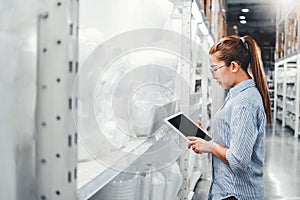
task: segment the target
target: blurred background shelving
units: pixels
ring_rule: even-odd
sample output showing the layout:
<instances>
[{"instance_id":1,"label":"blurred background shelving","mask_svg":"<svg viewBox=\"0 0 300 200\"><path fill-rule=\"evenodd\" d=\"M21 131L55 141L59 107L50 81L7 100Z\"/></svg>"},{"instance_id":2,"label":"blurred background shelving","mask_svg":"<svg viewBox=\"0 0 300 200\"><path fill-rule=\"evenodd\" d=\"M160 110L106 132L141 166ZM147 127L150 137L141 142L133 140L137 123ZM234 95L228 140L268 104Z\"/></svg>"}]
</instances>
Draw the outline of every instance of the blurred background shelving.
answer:
<instances>
[{"instance_id":1,"label":"blurred background shelving","mask_svg":"<svg viewBox=\"0 0 300 200\"><path fill-rule=\"evenodd\" d=\"M284 128L286 125L294 131L294 136L297 137L299 136L299 97L300 99L299 92L300 88L299 83L300 66L299 57L300 57L299 52L300 46L299 37L299 13L300 15L299 6L299 1L296 1L293 5L288 3L279 5L277 8L276 23L276 40L275 63L275 87L274 120L279 120Z\"/></svg>"}]
</instances>

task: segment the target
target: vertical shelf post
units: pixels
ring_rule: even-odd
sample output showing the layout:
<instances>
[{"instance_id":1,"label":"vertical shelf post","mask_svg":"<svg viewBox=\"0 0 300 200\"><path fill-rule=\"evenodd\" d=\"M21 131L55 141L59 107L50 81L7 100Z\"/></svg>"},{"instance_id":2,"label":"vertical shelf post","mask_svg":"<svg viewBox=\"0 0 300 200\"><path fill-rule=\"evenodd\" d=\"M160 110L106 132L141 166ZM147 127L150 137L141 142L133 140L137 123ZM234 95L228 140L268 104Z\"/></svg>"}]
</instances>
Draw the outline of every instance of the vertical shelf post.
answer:
<instances>
[{"instance_id":1,"label":"vertical shelf post","mask_svg":"<svg viewBox=\"0 0 300 200\"><path fill-rule=\"evenodd\" d=\"M295 111L295 124L294 137L297 138L298 138L299 134L299 125L300 119L299 121L300 113L300 53L298 53L297 58L296 65L297 63L297 74L296 81L297 81L295 85L296 89L295 106L296 106Z\"/></svg>"},{"instance_id":2,"label":"vertical shelf post","mask_svg":"<svg viewBox=\"0 0 300 200\"><path fill-rule=\"evenodd\" d=\"M300 136L300 129L299 125L300 121L300 9L300 0L298 0L297 7L297 21L298 35L297 37L298 43L296 46L298 51L297 52L297 59L296 63L297 67L297 79L296 77L297 82L295 86L296 86L296 99L295 103L296 107L295 112L295 130L294 137L297 138Z\"/></svg>"},{"instance_id":3,"label":"vertical shelf post","mask_svg":"<svg viewBox=\"0 0 300 200\"><path fill-rule=\"evenodd\" d=\"M179 67L178 71L180 74L181 78L176 84L176 91L180 96L180 103L181 111L188 115L189 115L190 97L191 91L194 91L194 85L191 85L191 64L182 58L179 63ZM182 56L190 61L191 59L191 44L189 40L191 37L191 18L192 2L189 0L178 1L176 0L171 0L176 7L181 9L182 11L180 18L181 20L181 33L187 40L183 39L181 44L182 46ZM183 178L183 182L180 190L178 196L179 200L188 200L188 194L189 190L188 185L189 185L188 178L188 172L189 156L188 152L179 158L179 163L180 167ZM186 148L186 143L183 139L179 141L182 148ZM185 84L180 82L185 81ZM177 17L179 16L174 16Z\"/></svg>"},{"instance_id":4,"label":"vertical shelf post","mask_svg":"<svg viewBox=\"0 0 300 200\"><path fill-rule=\"evenodd\" d=\"M284 62L283 67L284 65L284 72L283 87L283 102L282 109L283 107L282 116L282 127L285 127L286 121L285 123L286 109L286 101L287 97L285 96L287 96L286 91L287 93L286 89L287 85L286 75L287 77L287 62Z\"/></svg>"},{"instance_id":5,"label":"vertical shelf post","mask_svg":"<svg viewBox=\"0 0 300 200\"><path fill-rule=\"evenodd\" d=\"M38 46L37 91L36 124L37 135L36 160L37 188L36 195L38 200L61 199L63 200L68 199L77 200L77 189L76 185L77 173L77 135L73 115L73 111L77 106L72 98L73 92L73 85L78 68L77 53L78 23L78 1L72 0L62 0L60 1L46 1L46 7L47 11L38 18Z\"/></svg>"},{"instance_id":6,"label":"vertical shelf post","mask_svg":"<svg viewBox=\"0 0 300 200\"><path fill-rule=\"evenodd\" d=\"M274 104L273 121L273 125L272 134L275 135L276 124L277 114L277 104L278 96L277 98L278 93L278 89L277 85L278 81L278 69L279 65L276 63L275 62L274 71Z\"/></svg>"}]
</instances>

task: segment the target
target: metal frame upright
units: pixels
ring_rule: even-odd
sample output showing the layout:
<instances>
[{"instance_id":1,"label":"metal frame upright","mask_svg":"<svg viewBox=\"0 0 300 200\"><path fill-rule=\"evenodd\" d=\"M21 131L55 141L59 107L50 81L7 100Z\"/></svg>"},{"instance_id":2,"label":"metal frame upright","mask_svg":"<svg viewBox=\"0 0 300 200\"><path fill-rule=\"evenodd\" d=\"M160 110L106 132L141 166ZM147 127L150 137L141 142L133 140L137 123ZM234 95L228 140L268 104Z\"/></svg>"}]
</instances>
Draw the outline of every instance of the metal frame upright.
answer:
<instances>
[{"instance_id":1,"label":"metal frame upright","mask_svg":"<svg viewBox=\"0 0 300 200\"><path fill-rule=\"evenodd\" d=\"M191 37L191 20L192 0L170 0L174 5L175 8L181 10L181 14L177 14L172 17L175 19L181 19L181 33L183 37L188 38L188 40L182 40L182 48L181 52L183 57L190 60L192 55L191 54L191 45L190 41ZM191 92L193 89L191 86L191 64L183 59L181 59L179 63L179 68L178 70L183 80L181 79L176 83L176 90L179 95L180 93L180 103L181 109L185 114L189 115L190 97ZM180 167L183 178L183 182L180 190L178 196L180 200L187 200L188 198L189 190L188 186L189 186L188 174L189 160L189 156L188 152L179 158L179 163ZM185 146L186 142L180 140L180 145ZM188 84L179 83L184 80L188 82ZM187 84L190 87L186 88Z\"/></svg>"},{"instance_id":2,"label":"metal frame upright","mask_svg":"<svg viewBox=\"0 0 300 200\"><path fill-rule=\"evenodd\" d=\"M299 127L300 119L300 51L297 56L297 76L296 81L297 79L296 88L296 93L295 106L296 104L295 113L295 122L294 137L298 138L298 137L300 134ZM298 30L300 30L300 26L299 28L300 23L298 21ZM298 32L299 34L299 31Z\"/></svg>"},{"instance_id":3,"label":"metal frame upright","mask_svg":"<svg viewBox=\"0 0 300 200\"><path fill-rule=\"evenodd\" d=\"M300 10L299 12L300 6L300 0L298 0L298 9L297 18L298 32L298 36L297 55L297 59L296 64L297 62L297 76L296 81L297 79L296 88L296 95L295 106L296 104L295 113L295 132L294 137L298 138L300 135L300 114Z\"/></svg>"},{"instance_id":4,"label":"metal frame upright","mask_svg":"<svg viewBox=\"0 0 300 200\"><path fill-rule=\"evenodd\" d=\"M190 82L191 80L191 64L187 62L182 59L180 63L180 69L179 69L182 77L187 81L189 81L188 85L191 87L187 88L180 87L181 103L181 107L183 112L189 115L190 97L190 96L192 89ZM183 177L184 177L182 186L179 195L180 200L185 200L188 198L189 190L188 186L189 186L188 178L189 158L189 154L187 153L180 157L179 162ZM182 1L182 35L187 38L191 40L191 16L192 2L190 1ZM191 45L190 40L184 40L182 41L187 41L182 43L182 56L189 59L190 61L191 55ZM183 141L182 145L186 145L185 141L184 143ZM180 85L184 87L184 84Z\"/></svg>"},{"instance_id":5,"label":"metal frame upright","mask_svg":"<svg viewBox=\"0 0 300 200\"><path fill-rule=\"evenodd\" d=\"M73 111L77 109L76 93L74 99L72 98L73 94L73 85L78 68L77 54L78 22L78 1L72 0L62 0L58 1L45 1L46 8L45 12L39 16L38 23L38 39L37 96L36 117L37 145L36 149L37 199L45 200L50 199L77 199L77 190L76 186L77 170L77 136L73 114Z\"/></svg>"}]
</instances>

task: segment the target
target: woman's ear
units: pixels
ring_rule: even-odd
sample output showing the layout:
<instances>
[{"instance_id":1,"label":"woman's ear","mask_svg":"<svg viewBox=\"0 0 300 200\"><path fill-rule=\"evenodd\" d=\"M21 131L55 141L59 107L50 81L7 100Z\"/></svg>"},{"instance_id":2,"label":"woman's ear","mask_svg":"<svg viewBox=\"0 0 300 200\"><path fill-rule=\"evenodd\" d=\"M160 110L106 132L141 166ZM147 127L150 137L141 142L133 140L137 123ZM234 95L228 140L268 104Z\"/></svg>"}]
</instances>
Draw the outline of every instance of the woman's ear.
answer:
<instances>
[{"instance_id":1,"label":"woman's ear","mask_svg":"<svg viewBox=\"0 0 300 200\"><path fill-rule=\"evenodd\" d=\"M240 68L240 66L237 62L233 61L230 63L230 68L232 72L237 72Z\"/></svg>"}]
</instances>

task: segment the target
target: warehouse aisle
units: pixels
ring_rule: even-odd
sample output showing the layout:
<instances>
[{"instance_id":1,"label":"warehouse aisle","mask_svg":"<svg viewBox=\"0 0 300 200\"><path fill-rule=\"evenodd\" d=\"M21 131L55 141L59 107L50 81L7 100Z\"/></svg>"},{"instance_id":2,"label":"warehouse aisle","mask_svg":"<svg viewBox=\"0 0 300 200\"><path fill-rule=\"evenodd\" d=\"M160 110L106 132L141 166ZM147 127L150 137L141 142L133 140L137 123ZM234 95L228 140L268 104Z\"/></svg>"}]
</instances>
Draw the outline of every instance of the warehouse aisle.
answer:
<instances>
[{"instance_id":1,"label":"warehouse aisle","mask_svg":"<svg viewBox=\"0 0 300 200\"><path fill-rule=\"evenodd\" d=\"M300 200L300 189L299 191L300 183L300 139L295 139L293 136L293 131L287 128L282 128L279 122L276 122L275 131L272 130L272 127L268 127L266 134L266 151L265 174L265 200L281 200ZM205 178L198 182L193 200L203 200L207 199L207 193L210 183L209 178Z\"/></svg>"},{"instance_id":2,"label":"warehouse aisle","mask_svg":"<svg viewBox=\"0 0 300 200\"><path fill-rule=\"evenodd\" d=\"M299 177L300 175L300 140L293 137L293 131L286 128L282 128L277 122L275 130L272 134L272 129L267 129L266 152L265 177L265 199L269 200L274 199L283 199L290 200L300 199L300 189L299 191L300 181Z\"/></svg>"}]
</instances>

